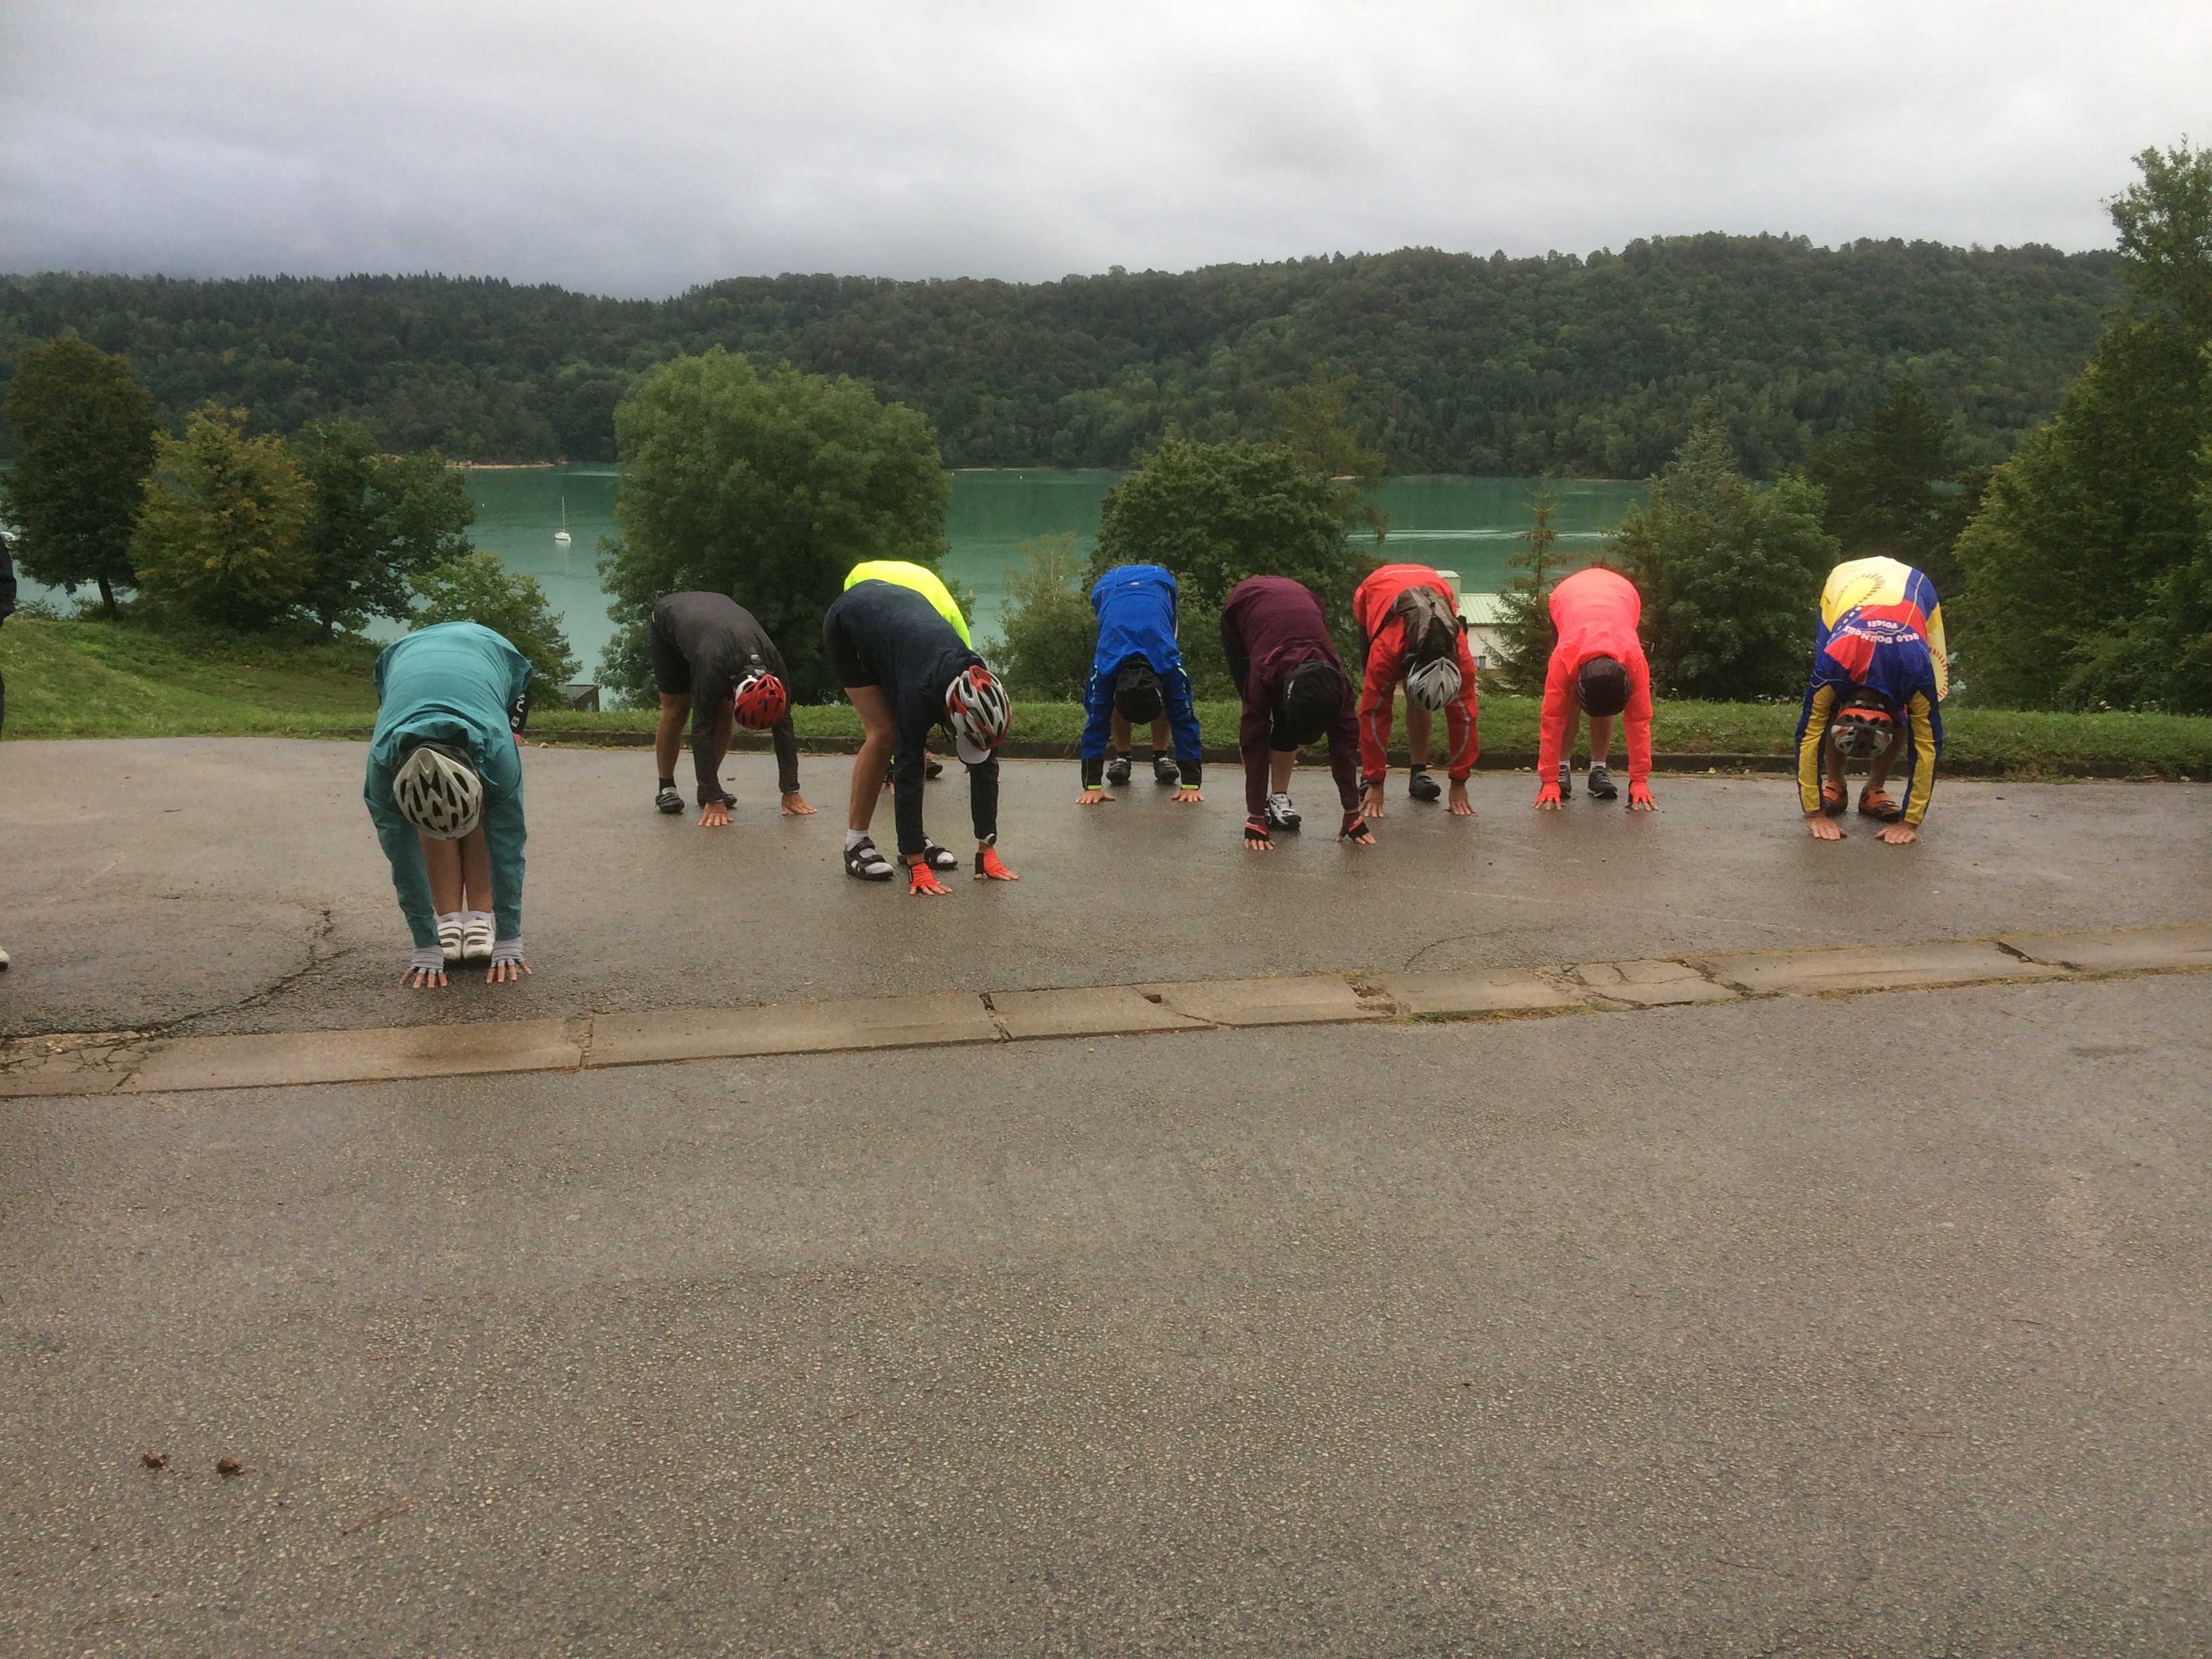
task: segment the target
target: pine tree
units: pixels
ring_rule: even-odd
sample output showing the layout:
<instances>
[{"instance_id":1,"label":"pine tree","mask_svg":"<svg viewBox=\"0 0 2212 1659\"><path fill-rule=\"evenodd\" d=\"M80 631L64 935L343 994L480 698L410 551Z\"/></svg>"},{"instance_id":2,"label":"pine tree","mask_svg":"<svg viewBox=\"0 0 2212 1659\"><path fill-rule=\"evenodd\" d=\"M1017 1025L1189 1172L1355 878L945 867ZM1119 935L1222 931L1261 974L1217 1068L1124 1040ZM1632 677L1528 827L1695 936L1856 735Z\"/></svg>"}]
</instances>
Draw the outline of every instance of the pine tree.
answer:
<instances>
[{"instance_id":1,"label":"pine tree","mask_svg":"<svg viewBox=\"0 0 2212 1659\"><path fill-rule=\"evenodd\" d=\"M1553 550L1560 533L1551 526L1559 505L1547 475L1528 502L1533 526L1516 538L1525 545L1509 556L1509 567L1517 571L1498 596L1498 659L1495 672L1506 689L1521 695L1537 695L1542 690L1555 635L1549 611L1550 590L1559 578L1558 560Z\"/></svg>"}]
</instances>

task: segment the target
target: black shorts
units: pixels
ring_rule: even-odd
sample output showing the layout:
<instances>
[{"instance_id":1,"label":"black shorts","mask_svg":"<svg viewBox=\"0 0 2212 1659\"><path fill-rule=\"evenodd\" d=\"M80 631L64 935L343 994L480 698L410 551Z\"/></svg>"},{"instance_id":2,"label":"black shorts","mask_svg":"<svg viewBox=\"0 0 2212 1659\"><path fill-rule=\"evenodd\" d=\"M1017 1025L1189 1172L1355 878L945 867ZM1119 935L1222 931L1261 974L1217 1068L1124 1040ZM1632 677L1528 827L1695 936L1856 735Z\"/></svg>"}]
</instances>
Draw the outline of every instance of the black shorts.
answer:
<instances>
[{"instance_id":1,"label":"black shorts","mask_svg":"<svg viewBox=\"0 0 2212 1659\"><path fill-rule=\"evenodd\" d=\"M823 617L823 642L825 653L839 687L876 687L880 678L846 630L841 611L843 595L839 601L834 602Z\"/></svg>"},{"instance_id":2,"label":"black shorts","mask_svg":"<svg viewBox=\"0 0 2212 1659\"><path fill-rule=\"evenodd\" d=\"M693 689L691 665L683 653L665 635L656 622L648 625L648 641L653 678L657 691L663 696L690 696Z\"/></svg>"}]
</instances>

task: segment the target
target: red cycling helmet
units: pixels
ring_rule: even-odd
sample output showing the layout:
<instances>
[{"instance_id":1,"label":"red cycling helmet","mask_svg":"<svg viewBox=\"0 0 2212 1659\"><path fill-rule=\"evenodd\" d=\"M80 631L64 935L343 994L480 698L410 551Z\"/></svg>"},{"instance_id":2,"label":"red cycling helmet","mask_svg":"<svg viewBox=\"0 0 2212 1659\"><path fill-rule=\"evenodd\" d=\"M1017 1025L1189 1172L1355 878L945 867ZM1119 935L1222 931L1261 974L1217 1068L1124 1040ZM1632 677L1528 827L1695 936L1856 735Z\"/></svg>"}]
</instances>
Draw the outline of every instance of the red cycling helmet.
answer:
<instances>
[{"instance_id":1,"label":"red cycling helmet","mask_svg":"<svg viewBox=\"0 0 2212 1659\"><path fill-rule=\"evenodd\" d=\"M736 722L748 729L759 730L772 727L784 717L788 707L787 691L780 678L757 665L750 670L736 687L734 697Z\"/></svg>"}]
</instances>

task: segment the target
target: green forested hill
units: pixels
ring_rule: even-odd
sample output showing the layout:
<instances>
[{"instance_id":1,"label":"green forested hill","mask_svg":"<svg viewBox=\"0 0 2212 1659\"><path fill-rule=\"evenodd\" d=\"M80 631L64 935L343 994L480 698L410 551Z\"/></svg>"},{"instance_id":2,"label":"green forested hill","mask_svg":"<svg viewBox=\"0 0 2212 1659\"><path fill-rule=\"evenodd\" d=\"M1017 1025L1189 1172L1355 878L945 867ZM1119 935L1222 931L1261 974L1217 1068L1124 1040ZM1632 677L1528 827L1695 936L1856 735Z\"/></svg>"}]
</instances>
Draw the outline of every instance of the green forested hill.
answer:
<instances>
[{"instance_id":1,"label":"green forested hill","mask_svg":"<svg viewBox=\"0 0 2212 1659\"><path fill-rule=\"evenodd\" d=\"M1970 459L1996 459L2048 412L2085 359L2116 285L2112 256L2027 247L1985 251L1887 240L1820 249L1798 238L1711 235L1638 241L1618 253L1514 259L1425 251L1085 277L1042 284L801 276L731 279L661 302L617 301L491 281L380 276L204 282L80 276L0 278L0 379L24 345L67 328L128 357L169 420L210 397L250 408L256 427L286 431L328 414L358 416L395 450L430 446L477 460L611 457L611 410L635 374L665 356L716 345L811 371L851 374L933 420L949 465L1119 465L1168 428L1209 440L1263 434L1273 422L1270 395L1327 368L1355 377L1352 411L1396 471L1640 476L1660 467L1680 441L1698 399L1713 398L1749 471L1771 477L1841 419L1874 406L1890 376L1909 374L1960 422Z\"/></svg>"}]
</instances>

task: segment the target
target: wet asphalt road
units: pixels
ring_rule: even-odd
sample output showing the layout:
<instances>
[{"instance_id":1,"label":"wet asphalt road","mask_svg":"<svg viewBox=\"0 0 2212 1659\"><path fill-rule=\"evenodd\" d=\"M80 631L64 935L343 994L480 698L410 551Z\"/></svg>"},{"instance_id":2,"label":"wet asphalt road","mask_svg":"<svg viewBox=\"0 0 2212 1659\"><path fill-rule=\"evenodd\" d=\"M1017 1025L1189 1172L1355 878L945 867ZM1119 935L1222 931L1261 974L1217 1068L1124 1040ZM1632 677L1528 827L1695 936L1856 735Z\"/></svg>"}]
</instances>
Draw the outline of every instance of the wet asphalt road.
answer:
<instances>
[{"instance_id":1,"label":"wet asphalt road","mask_svg":"<svg viewBox=\"0 0 2212 1659\"><path fill-rule=\"evenodd\" d=\"M1921 843L1886 848L1861 821L1839 848L1809 840L1786 778L1661 780L1651 817L1578 799L1559 816L1531 811L1533 774L1476 775L1472 822L1407 804L1395 774L1377 848L1351 850L1314 833L1263 859L1240 848L1241 779L1215 767L1202 807L1175 808L1143 773L1111 807L1077 809L1073 763L1006 763L1001 840L1019 884L981 889L962 877L951 898L925 901L845 878L839 864L848 759L806 757L801 776L818 817L779 819L770 760L741 757L725 776L743 803L727 831L652 811L652 761L641 750L529 750L530 864L524 927L535 976L516 991L465 984L429 997L397 988L409 945L359 794L364 746L266 738L0 744L0 935L19 967L0 979L0 1034L162 1027L185 1033L360 1026L953 989L981 991L1324 970L1507 966L2204 920L2212 859L2212 788L2194 785L1942 783ZM958 769L929 789L929 828L957 849L968 826ZM1302 771L1295 790L1317 823L1331 817L1327 775ZM891 840L888 799L876 828Z\"/></svg>"},{"instance_id":2,"label":"wet asphalt road","mask_svg":"<svg viewBox=\"0 0 2212 1659\"><path fill-rule=\"evenodd\" d=\"M2212 1240L2206 1191L2212 975L1825 999L1492 1024L1306 1028L185 1097L0 1101L0 1650L12 1654L1013 1652L2191 1654L2212 1649ZM1513 833L1611 872L1594 828ZM2052 813L2159 796L2056 790ZM2017 870L1968 890L1975 905L2038 884ZM1469 951L1525 945L1526 933L1476 934ZM2102 920L2146 902L2122 883ZM1725 929L1686 907L1666 927Z\"/></svg>"}]
</instances>

